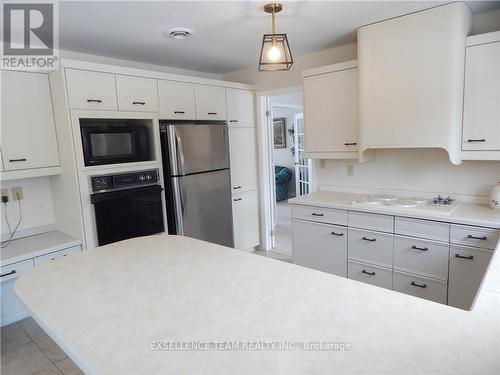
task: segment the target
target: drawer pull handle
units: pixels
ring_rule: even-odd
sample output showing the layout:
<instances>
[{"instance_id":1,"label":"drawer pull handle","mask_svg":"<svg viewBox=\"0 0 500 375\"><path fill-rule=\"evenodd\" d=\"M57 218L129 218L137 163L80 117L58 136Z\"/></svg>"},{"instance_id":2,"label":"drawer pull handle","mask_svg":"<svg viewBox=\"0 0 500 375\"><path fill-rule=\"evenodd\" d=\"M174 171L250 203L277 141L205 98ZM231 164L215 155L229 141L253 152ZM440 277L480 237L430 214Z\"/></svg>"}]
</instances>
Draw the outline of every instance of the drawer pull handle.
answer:
<instances>
[{"instance_id":1,"label":"drawer pull handle","mask_svg":"<svg viewBox=\"0 0 500 375\"><path fill-rule=\"evenodd\" d=\"M146 103L145 102L133 101L132 104L137 105L145 105Z\"/></svg>"},{"instance_id":2,"label":"drawer pull handle","mask_svg":"<svg viewBox=\"0 0 500 375\"><path fill-rule=\"evenodd\" d=\"M373 276L377 273L374 272L371 272L364 269L361 271L363 274L371 275L369 276Z\"/></svg>"},{"instance_id":3,"label":"drawer pull handle","mask_svg":"<svg viewBox=\"0 0 500 375\"><path fill-rule=\"evenodd\" d=\"M312 213L312 217L313 216L323 217L325 215L322 213Z\"/></svg>"},{"instance_id":4,"label":"drawer pull handle","mask_svg":"<svg viewBox=\"0 0 500 375\"><path fill-rule=\"evenodd\" d=\"M15 274L17 273L16 270L13 270L9 272L4 274L1 274L0 277L3 277Z\"/></svg>"},{"instance_id":5,"label":"drawer pull handle","mask_svg":"<svg viewBox=\"0 0 500 375\"><path fill-rule=\"evenodd\" d=\"M185 114L185 111L174 111L174 114Z\"/></svg>"},{"instance_id":6,"label":"drawer pull handle","mask_svg":"<svg viewBox=\"0 0 500 375\"><path fill-rule=\"evenodd\" d=\"M470 239L483 240L487 240L487 236L477 237L478 236L469 235L466 237Z\"/></svg>"},{"instance_id":7,"label":"drawer pull handle","mask_svg":"<svg viewBox=\"0 0 500 375\"><path fill-rule=\"evenodd\" d=\"M357 145L357 142L347 142L343 144L346 146L353 146Z\"/></svg>"},{"instance_id":8,"label":"drawer pull handle","mask_svg":"<svg viewBox=\"0 0 500 375\"><path fill-rule=\"evenodd\" d=\"M90 103L100 103L103 101L100 99L87 99L87 102Z\"/></svg>"},{"instance_id":9,"label":"drawer pull handle","mask_svg":"<svg viewBox=\"0 0 500 375\"><path fill-rule=\"evenodd\" d=\"M239 122L239 120L231 120L228 122L235 123Z\"/></svg>"},{"instance_id":10,"label":"drawer pull handle","mask_svg":"<svg viewBox=\"0 0 500 375\"><path fill-rule=\"evenodd\" d=\"M467 142L484 142L487 140L485 139L468 139Z\"/></svg>"},{"instance_id":11,"label":"drawer pull handle","mask_svg":"<svg viewBox=\"0 0 500 375\"><path fill-rule=\"evenodd\" d=\"M208 112L208 115L217 115L217 112Z\"/></svg>"},{"instance_id":12,"label":"drawer pull handle","mask_svg":"<svg viewBox=\"0 0 500 375\"><path fill-rule=\"evenodd\" d=\"M25 158L21 158L19 159L9 159L9 162L23 162L28 160Z\"/></svg>"},{"instance_id":13,"label":"drawer pull handle","mask_svg":"<svg viewBox=\"0 0 500 375\"><path fill-rule=\"evenodd\" d=\"M362 237L362 240L371 242L375 242L376 240L377 239L373 238Z\"/></svg>"},{"instance_id":14,"label":"drawer pull handle","mask_svg":"<svg viewBox=\"0 0 500 375\"><path fill-rule=\"evenodd\" d=\"M243 199L241 198L237 198L233 200L236 202L236 201L240 201Z\"/></svg>"},{"instance_id":15,"label":"drawer pull handle","mask_svg":"<svg viewBox=\"0 0 500 375\"><path fill-rule=\"evenodd\" d=\"M415 283L413 280L411 283L412 287L413 286L421 288L425 288L428 286L425 284L421 284Z\"/></svg>"},{"instance_id":16,"label":"drawer pull handle","mask_svg":"<svg viewBox=\"0 0 500 375\"><path fill-rule=\"evenodd\" d=\"M427 251L430 249L427 247L419 247L414 245L413 247L412 245L412 249L423 251Z\"/></svg>"},{"instance_id":17,"label":"drawer pull handle","mask_svg":"<svg viewBox=\"0 0 500 375\"><path fill-rule=\"evenodd\" d=\"M473 260L474 258L475 257L471 255L469 256L463 256L459 254L455 254L456 259L457 258L464 259Z\"/></svg>"},{"instance_id":18,"label":"drawer pull handle","mask_svg":"<svg viewBox=\"0 0 500 375\"><path fill-rule=\"evenodd\" d=\"M331 235L339 236L343 236L344 234L343 233L331 232Z\"/></svg>"},{"instance_id":19,"label":"drawer pull handle","mask_svg":"<svg viewBox=\"0 0 500 375\"><path fill-rule=\"evenodd\" d=\"M240 189L243 187L239 186L236 186L232 188L236 190L236 189Z\"/></svg>"}]
</instances>

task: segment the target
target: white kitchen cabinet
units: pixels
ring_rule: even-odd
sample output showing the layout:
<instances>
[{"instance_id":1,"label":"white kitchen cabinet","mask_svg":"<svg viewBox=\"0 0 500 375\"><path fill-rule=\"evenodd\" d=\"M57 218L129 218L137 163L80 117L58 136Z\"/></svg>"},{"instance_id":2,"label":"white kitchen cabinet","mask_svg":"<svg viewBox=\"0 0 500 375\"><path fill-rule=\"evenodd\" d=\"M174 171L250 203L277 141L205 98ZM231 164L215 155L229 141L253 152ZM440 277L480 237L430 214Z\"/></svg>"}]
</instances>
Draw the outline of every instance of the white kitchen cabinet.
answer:
<instances>
[{"instance_id":1,"label":"white kitchen cabinet","mask_svg":"<svg viewBox=\"0 0 500 375\"><path fill-rule=\"evenodd\" d=\"M349 228L348 237L349 259L392 268L393 264L393 238L392 234L388 234L376 232L358 230L358 229Z\"/></svg>"},{"instance_id":2,"label":"white kitchen cabinet","mask_svg":"<svg viewBox=\"0 0 500 375\"><path fill-rule=\"evenodd\" d=\"M66 249L50 253L45 255L39 256L34 258L34 262L35 266L36 267L44 263L56 260L56 259L66 257L72 254L81 252L81 247L79 244L78 246L74 246Z\"/></svg>"},{"instance_id":3,"label":"white kitchen cabinet","mask_svg":"<svg viewBox=\"0 0 500 375\"><path fill-rule=\"evenodd\" d=\"M460 163L460 141L465 58L464 51L464 41L471 28L472 14L465 3L452 3L361 27L358 31L360 149L361 157L367 149L386 148L443 148L448 151L451 161L456 164Z\"/></svg>"},{"instance_id":4,"label":"white kitchen cabinet","mask_svg":"<svg viewBox=\"0 0 500 375\"><path fill-rule=\"evenodd\" d=\"M110 73L71 69L66 69L66 78L69 101L69 107L72 109L87 109L110 110L118 110L117 101L115 75Z\"/></svg>"},{"instance_id":5,"label":"white kitchen cabinet","mask_svg":"<svg viewBox=\"0 0 500 375\"><path fill-rule=\"evenodd\" d=\"M195 95L194 84L190 83L161 80L158 81L159 105L159 113L161 119L196 119Z\"/></svg>"},{"instance_id":6,"label":"white kitchen cabinet","mask_svg":"<svg viewBox=\"0 0 500 375\"><path fill-rule=\"evenodd\" d=\"M25 306L19 301L14 291L14 283L23 271L33 268L34 264L32 259L22 261L1 267L1 313L0 317L2 326L21 319L29 314L26 310Z\"/></svg>"},{"instance_id":7,"label":"white kitchen cabinet","mask_svg":"<svg viewBox=\"0 0 500 375\"><path fill-rule=\"evenodd\" d=\"M483 279L492 255L494 251L456 246L451 246L450 251L448 303L448 305L467 310L471 308Z\"/></svg>"},{"instance_id":8,"label":"white kitchen cabinet","mask_svg":"<svg viewBox=\"0 0 500 375\"><path fill-rule=\"evenodd\" d=\"M292 207L292 217L294 218L311 221L315 221L324 223L342 225L347 227L347 211L345 210L320 207L302 206L298 205Z\"/></svg>"},{"instance_id":9,"label":"white kitchen cabinet","mask_svg":"<svg viewBox=\"0 0 500 375\"><path fill-rule=\"evenodd\" d=\"M307 157L314 158L333 158L346 159L358 157L358 94L357 65L355 60L347 63L338 64L323 68L303 72L305 152Z\"/></svg>"},{"instance_id":10,"label":"white kitchen cabinet","mask_svg":"<svg viewBox=\"0 0 500 375\"><path fill-rule=\"evenodd\" d=\"M226 120L227 115L226 94L226 89L223 87L203 85L195 85L196 118L199 120Z\"/></svg>"},{"instance_id":11,"label":"white kitchen cabinet","mask_svg":"<svg viewBox=\"0 0 500 375\"><path fill-rule=\"evenodd\" d=\"M118 105L119 110L131 111L135 111L158 112L158 103L157 82L153 79L140 77L117 75L116 78L116 82Z\"/></svg>"},{"instance_id":12,"label":"white kitchen cabinet","mask_svg":"<svg viewBox=\"0 0 500 375\"><path fill-rule=\"evenodd\" d=\"M1 115L1 143L2 157L5 171L27 170L37 168L55 167L60 165L59 155L48 74L2 70L1 75L2 94L1 103L2 110Z\"/></svg>"},{"instance_id":13,"label":"white kitchen cabinet","mask_svg":"<svg viewBox=\"0 0 500 375\"><path fill-rule=\"evenodd\" d=\"M347 228L340 226L292 219L292 263L341 276L347 277Z\"/></svg>"},{"instance_id":14,"label":"white kitchen cabinet","mask_svg":"<svg viewBox=\"0 0 500 375\"><path fill-rule=\"evenodd\" d=\"M257 150L255 132L255 128L229 128L229 142L230 156L231 178L232 191L234 193L256 189L258 185L257 168Z\"/></svg>"},{"instance_id":15,"label":"white kitchen cabinet","mask_svg":"<svg viewBox=\"0 0 500 375\"><path fill-rule=\"evenodd\" d=\"M482 44L467 46L466 51L465 83L464 94L464 105L462 151L500 151L500 32L496 32L497 41Z\"/></svg>"},{"instance_id":16,"label":"white kitchen cabinet","mask_svg":"<svg viewBox=\"0 0 500 375\"><path fill-rule=\"evenodd\" d=\"M233 195L232 200L234 243L236 249L244 250L248 250L252 249L260 243L259 197L259 190L253 190Z\"/></svg>"},{"instance_id":17,"label":"white kitchen cabinet","mask_svg":"<svg viewBox=\"0 0 500 375\"><path fill-rule=\"evenodd\" d=\"M447 304L447 283L441 280L422 277L400 272L394 271L393 276L393 289L396 291L444 304Z\"/></svg>"},{"instance_id":18,"label":"white kitchen cabinet","mask_svg":"<svg viewBox=\"0 0 500 375\"><path fill-rule=\"evenodd\" d=\"M392 282L393 277L391 268L380 267L360 262L349 260L348 263L348 278L388 289L392 289Z\"/></svg>"},{"instance_id":19,"label":"white kitchen cabinet","mask_svg":"<svg viewBox=\"0 0 500 375\"><path fill-rule=\"evenodd\" d=\"M249 90L226 88L228 120L229 126L242 127L255 127L255 121L254 92Z\"/></svg>"}]
</instances>

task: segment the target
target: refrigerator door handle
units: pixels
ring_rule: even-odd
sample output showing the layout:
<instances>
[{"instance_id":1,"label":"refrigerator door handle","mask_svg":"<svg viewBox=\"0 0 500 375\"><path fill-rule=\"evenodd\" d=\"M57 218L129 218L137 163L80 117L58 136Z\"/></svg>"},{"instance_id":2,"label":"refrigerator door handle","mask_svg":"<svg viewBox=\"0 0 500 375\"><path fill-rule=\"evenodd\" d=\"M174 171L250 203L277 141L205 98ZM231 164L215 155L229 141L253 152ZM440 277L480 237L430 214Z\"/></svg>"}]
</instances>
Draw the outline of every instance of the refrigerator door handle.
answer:
<instances>
[{"instance_id":1,"label":"refrigerator door handle","mask_svg":"<svg viewBox=\"0 0 500 375\"><path fill-rule=\"evenodd\" d=\"M169 125L167 130L169 158L170 160L171 174L175 176L176 175L184 175L184 167L185 163L181 137L177 134L176 130L175 125Z\"/></svg>"},{"instance_id":2,"label":"refrigerator door handle","mask_svg":"<svg viewBox=\"0 0 500 375\"><path fill-rule=\"evenodd\" d=\"M174 193L174 210L176 226L176 231L178 235L184 235L183 225L184 215L184 205L183 198L186 194L182 194L183 189L181 186L182 183L179 178L175 177L172 180L172 186Z\"/></svg>"}]
</instances>

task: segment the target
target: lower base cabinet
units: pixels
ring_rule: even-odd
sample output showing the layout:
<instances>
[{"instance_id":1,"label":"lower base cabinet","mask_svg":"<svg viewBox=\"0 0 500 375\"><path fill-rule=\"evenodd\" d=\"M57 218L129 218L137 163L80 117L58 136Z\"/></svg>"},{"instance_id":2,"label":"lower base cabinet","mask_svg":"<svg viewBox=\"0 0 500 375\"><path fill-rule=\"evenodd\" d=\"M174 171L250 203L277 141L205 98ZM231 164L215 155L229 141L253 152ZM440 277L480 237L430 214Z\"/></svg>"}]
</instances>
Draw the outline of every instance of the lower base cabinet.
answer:
<instances>
[{"instance_id":1,"label":"lower base cabinet","mask_svg":"<svg viewBox=\"0 0 500 375\"><path fill-rule=\"evenodd\" d=\"M348 278L370 284L388 289L392 289L393 280L392 269L366 264L361 262L349 261L348 264Z\"/></svg>"},{"instance_id":2,"label":"lower base cabinet","mask_svg":"<svg viewBox=\"0 0 500 375\"><path fill-rule=\"evenodd\" d=\"M294 219L292 222L292 262L296 264L341 276L347 277L347 228L345 227L299 220Z\"/></svg>"},{"instance_id":3,"label":"lower base cabinet","mask_svg":"<svg viewBox=\"0 0 500 375\"><path fill-rule=\"evenodd\" d=\"M260 241L259 198L257 189L233 195L232 200L234 244L236 249L245 250L251 249L259 245Z\"/></svg>"},{"instance_id":4,"label":"lower base cabinet","mask_svg":"<svg viewBox=\"0 0 500 375\"><path fill-rule=\"evenodd\" d=\"M450 247L449 289L448 294L448 305L467 310L469 310L474 302L477 293L489 264L493 251L484 249L454 246Z\"/></svg>"},{"instance_id":5,"label":"lower base cabinet","mask_svg":"<svg viewBox=\"0 0 500 375\"><path fill-rule=\"evenodd\" d=\"M393 290L418 297L444 304L447 304L447 283L440 280L434 280L413 275L400 273L395 271L393 274Z\"/></svg>"}]
</instances>

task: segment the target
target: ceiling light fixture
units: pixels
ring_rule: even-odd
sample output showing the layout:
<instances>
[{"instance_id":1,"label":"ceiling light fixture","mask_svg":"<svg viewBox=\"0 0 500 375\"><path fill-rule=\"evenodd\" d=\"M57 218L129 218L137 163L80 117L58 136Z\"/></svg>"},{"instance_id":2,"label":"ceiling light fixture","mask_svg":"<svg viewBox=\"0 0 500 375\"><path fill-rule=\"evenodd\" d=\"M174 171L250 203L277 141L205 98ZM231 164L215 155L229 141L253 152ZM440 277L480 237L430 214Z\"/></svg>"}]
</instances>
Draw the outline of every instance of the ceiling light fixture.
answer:
<instances>
[{"instance_id":1,"label":"ceiling light fixture","mask_svg":"<svg viewBox=\"0 0 500 375\"><path fill-rule=\"evenodd\" d=\"M178 40L182 40L186 39L194 34L194 30L184 27L174 27L165 31L165 35L171 38Z\"/></svg>"},{"instance_id":2,"label":"ceiling light fixture","mask_svg":"<svg viewBox=\"0 0 500 375\"><path fill-rule=\"evenodd\" d=\"M259 62L259 71L286 71L290 69L293 63L293 60L286 33L278 34L276 32L275 19L275 13L282 11L282 4L278 3L271 3L264 6L264 12L272 14L272 34L264 34L263 39Z\"/></svg>"}]
</instances>

